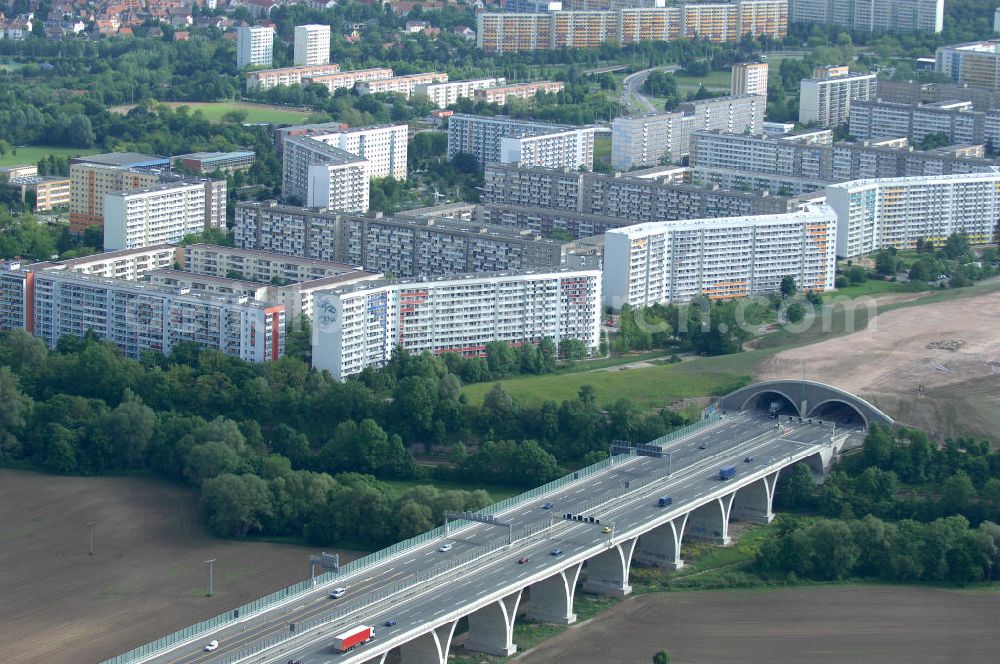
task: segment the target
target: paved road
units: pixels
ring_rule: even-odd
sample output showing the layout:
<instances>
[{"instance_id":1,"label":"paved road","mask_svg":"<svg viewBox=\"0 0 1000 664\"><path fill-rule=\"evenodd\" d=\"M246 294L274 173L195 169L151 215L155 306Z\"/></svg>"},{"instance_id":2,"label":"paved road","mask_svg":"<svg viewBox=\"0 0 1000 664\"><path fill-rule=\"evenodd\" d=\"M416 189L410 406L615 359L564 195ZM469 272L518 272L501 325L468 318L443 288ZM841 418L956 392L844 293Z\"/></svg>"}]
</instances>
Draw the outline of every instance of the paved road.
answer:
<instances>
[{"instance_id":1,"label":"paved road","mask_svg":"<svg viewBox=\"0 0 1000 664\"><path fill-rule=\"evenodd\" d=\"M690 509L689 503L723 487L718 480L718 466L737 463L741 474L765 469L769 461L829 439L830 429L806 424L788 426L780 439L774 436L774 421L758 413L739 413L670 445L671 460L638 456L530 503L521 504L498 516L518 528L554 526L474 563L477 572L471 575L466 565L315 632L326 635L313 646L304 647L295 655L312 664L338 660L330 647L333 634L361 623L380 625L389 618L398 621L395 627L378 629L378 643L405 634L431 620L466 606L473 597L486 595L539 574L538 580L552 573L550 549L561 548L567 561L606 542L609 536L601 532L602 526L553 519L565 512L588 509L605 523L614 521L616 540L664 511L656 506L656 497L668 492L675 500L670 509L682 514ZM158 663L194 664L215 662L249 644L287 633L289 624L330 613L337 607L366 598L371 592L405 581L451 560L455 560L505 536L506 529L476 523L448 540L454 545L449 552L437 551L442 541L430 542L361 572L341 584L348 588L344 598L329 600L327 589L318 590L285 607L216 634L220 649L210 653L200 651L203 641L154 660ZM668 463L672 465L672 477L620 498L625 482L665 475ZM757 442L733 445L738 441L763 434ZM751 464L742 461L751 452L756 460ZM528 564L518 565L517 558L529 556ZM552 510L541 509L546 501L556 505ZM313 639L308 633L300 640L305 644ZM595 503L606 503L595 511Z\"/></svg>"},{"instance_id":2,"label":"paved road","mask_svg":"<svg viewBox=\"0 0 1000 664\"><path fill-rule=\"evenodd\" d=\"M680 69L679 65L669 65L642 70L634 73L623 79L622 94L622 103L633 111L637 110L638 114L653 113L664 110L657 107L650 99L641 93L642 86L649 74L654 71L659 70L671 73ZM633 109L633 100L637 108Z\"/></svg>"}]
</instances>

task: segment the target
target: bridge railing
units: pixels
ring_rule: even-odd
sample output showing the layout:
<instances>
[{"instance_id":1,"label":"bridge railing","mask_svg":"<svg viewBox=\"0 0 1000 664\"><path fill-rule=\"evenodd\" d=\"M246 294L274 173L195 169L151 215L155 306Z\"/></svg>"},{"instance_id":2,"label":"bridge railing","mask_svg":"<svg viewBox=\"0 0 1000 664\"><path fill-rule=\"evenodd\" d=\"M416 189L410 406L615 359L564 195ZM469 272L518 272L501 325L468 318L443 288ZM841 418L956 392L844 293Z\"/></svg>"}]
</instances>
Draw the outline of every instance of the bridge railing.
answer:
<instances>
[{"instance_id":1,"label":"bridge railing","mask_svg":"<svg viewBox=\"0 0 1000 664\"><path fill-rule=\"evenodd\" d=\"M237 621L244 620L324 584L358 571L397 555L409 549L448 536L443 525L432 530L394 544L388 547L353 561L339 568L338 572L327 572L310 579L292 585L209 619L185 628L105 661L101 664L130 664L143 661L204 634L208 634ZM631 453L611 457L513 497L503 500L479 511L484 514L496 514L602 471L635 455ZM458 526L470 525L474 522L458 520L451 524L451 533Z\"/></svg>"},{"instance_id":2,"label":"bridge railing","mask_svg":"<svg viewBox=\"0 0 1000 664\"><path fill-rule=\"evenodd\" d=\"M652 446L663 446L673 441L705 428L721 420L721 414L717 413L713 413L691 424L663 435L646 444Z\"/></svg>"}]
</instances>

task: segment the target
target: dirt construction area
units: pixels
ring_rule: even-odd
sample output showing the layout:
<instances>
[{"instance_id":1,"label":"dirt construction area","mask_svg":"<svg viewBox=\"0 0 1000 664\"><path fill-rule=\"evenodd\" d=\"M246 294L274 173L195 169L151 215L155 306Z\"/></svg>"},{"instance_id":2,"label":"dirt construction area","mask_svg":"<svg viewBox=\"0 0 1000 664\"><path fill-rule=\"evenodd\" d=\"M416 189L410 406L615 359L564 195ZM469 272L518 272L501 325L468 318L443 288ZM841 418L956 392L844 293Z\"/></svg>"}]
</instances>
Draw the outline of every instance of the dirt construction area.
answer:
<instances>
[{"instance_id":1,"label":"dirt construction area","mask_svg":"<svg viewBox=\"0 0 1000 664\"><path fill-rule=\"evenodd\" d=\"M863 330L823 341L778 352L763 363L757 376L759 380L801 378L805 366L805 378L830 384L862 396L903 424L919 427L940 437L959 434L993 437L1000 424L1000 292L902 308L880 314Z\"/></svg>"},{"instance_id":2,"label":"dirt construction area","mask_svg":"<svg viewBox=\"0 0 1000 664\"><path fill-rule=\"evenodd\" d=\"M290 545L226 541L212 537L201 524L192 490L151 479L61 477L0 469L0 659L2 663L92 664L309 577L308 555L317 551ZM215 558L214 598L206 598L208 567L203 561ZM89 555L89 522L94 522L94 556Z\"/></svg>"},{"instance_id":3,"label":"dirt construction area","mask_svg":"<svg viewBox=\"0 0 1000 664\"><path fill-rule=\"evenodd\" d=\"M589 622L574 627L530 651L516 661L525 664L648 664L659 649L669 651L671 664L836 664L848 663L881 664L955 664L996 662L1000 646L1000 595L994 592L972 592L887 586L835 586L803 589L649 594L622 603Z\"/></svg>"}]
</instances>

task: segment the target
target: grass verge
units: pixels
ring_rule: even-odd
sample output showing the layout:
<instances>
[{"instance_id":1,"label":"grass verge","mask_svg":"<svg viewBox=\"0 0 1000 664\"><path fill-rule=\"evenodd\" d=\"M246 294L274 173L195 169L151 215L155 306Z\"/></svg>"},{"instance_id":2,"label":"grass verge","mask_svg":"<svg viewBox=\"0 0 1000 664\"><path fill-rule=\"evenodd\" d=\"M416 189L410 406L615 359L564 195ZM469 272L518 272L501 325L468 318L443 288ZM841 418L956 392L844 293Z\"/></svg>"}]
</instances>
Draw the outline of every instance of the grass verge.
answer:
<instances>
[{"instance_id":1,"label":"grass verge","mask_svg":"<svg viewBox=\"0 0 1000 664\"><path fill-rule=\"evenodd\" d=\"M686 398L710 395L724 395L748 383L751 375L716 370L713 364L695 366L696 360L686 363L620 370L521 377L500 381L508 392L524 404L536 404L548 399L559 401L575 398L582 385L591 385L596 389L598 403L605 407L621 398L628 398L641 406L650 407L663 407ZM479 383L463 387L463 391L472 403L481 403L484 396L493 387L493 383Z\"/></svg>"}]
</instances>

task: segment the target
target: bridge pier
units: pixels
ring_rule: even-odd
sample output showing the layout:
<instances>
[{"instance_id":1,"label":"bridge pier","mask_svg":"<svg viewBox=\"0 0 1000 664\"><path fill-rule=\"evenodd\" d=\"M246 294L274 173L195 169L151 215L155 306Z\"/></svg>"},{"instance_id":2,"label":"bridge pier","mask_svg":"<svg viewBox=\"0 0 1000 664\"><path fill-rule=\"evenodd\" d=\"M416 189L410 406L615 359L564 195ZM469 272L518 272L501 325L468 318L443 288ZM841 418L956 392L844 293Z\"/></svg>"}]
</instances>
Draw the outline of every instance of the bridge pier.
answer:
<instances>
[{"instance_id":1,"label":"bridge pier","mask_svg":"<svg viewBox=\"0 0 1000 664\"><path fill-rule=\"evenodd\" d=\"M402 664L446 664L457 621L452 621L401 645L400 650Z\"/></svg>"},{"instance_id":2,"label":"bridge pier","mask_svg":"<svg viewBox=\"0 0 1000 664\"><path fill-rule=\"evenodd\" d=\"M576 622L577 616L573 611L573 607L576 585L583 564L577 564L530 586L530 600L527 606L526 617L533 621L560 624L571 624Z\"/></svg>"},{"instance_id":3,"label":"bridge pier","mask_svg":"<svg viewBox=\"0 0 1000 664\"><path fill-rule=\"evenodd\" d=\"M587 561L587 579L584 583L582 588L584 592L595 594L602 594L623 597L631 593L633 588L629 584L629 571L636 544L638 538L633 538L615 545Z\"/></svg>"},{"instance_id":4,"label":"bridge pier","mask_svg":"<svg viewBox=\"0 0 1000 664\"><path fill-rule=\"evenodd\" d=\"M775 472L739 489L735 492L730 512L730 518L738 520L762 523L769 523L775 518L772 508L775 488L779 470Z\"/></svg>"},{"instance_id":5,"label":"bridge pier","mask_svg":"<svg viewBox=\"0 0 1000 664\"><path fill-rule=\"evenodd\" d=\"M729 495L710 501L700 506L689 514L687 526L687 533L689 537L708 541L725 546L731 544L731 539L728 534L729 513L735 493Z\"/></svg>"},{"instance_id":6,"label":"bridge pier","mask_svg":"<svg viewBox=\"0 0 1000 664\"><path fill-rule=\"evenodd\" d=\"M512 641L514 625L523 590L519 591L486 606L469 615L469 634L465 645L465 649L497 656L511 656L517 651L517 646Z\"/></svg>"},{"instance_id":7,"label":"bridge pier","mask_svg":"<svg viewBox=\"0 0 1000 664\"><path fill-rule=\"evenodd\" d=\"M640 536L634 556L634 560L644 565L668 568L679 570L684 566L684 561L680 558L681 544L689 513L686 513Z\"/></svg>"}]
</instances>

